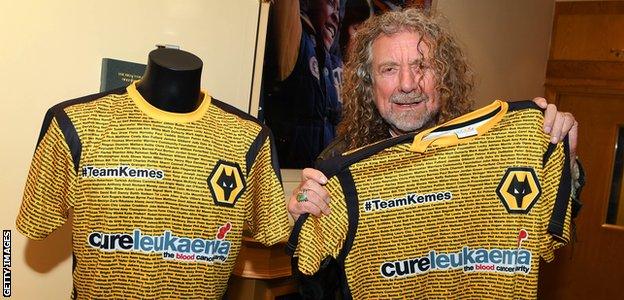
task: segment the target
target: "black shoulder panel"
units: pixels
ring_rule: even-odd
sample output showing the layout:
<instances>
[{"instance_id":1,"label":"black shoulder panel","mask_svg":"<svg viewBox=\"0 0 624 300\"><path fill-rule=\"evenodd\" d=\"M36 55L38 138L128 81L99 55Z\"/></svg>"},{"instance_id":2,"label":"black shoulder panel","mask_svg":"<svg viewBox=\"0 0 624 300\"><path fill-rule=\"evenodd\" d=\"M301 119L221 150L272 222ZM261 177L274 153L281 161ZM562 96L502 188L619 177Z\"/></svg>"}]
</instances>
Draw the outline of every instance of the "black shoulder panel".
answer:
<instances>
[{"instance_id":1,"label":"black shoulder panel","mask_svg":"<svg viewBox=\"0 0 624 300\"><path fill-rule=\"evenodd\" d=\"M239 109L231 105L217 99L213 98L211 100L211 104L213 104L217 107L227 112L237 116L243 119L255 122L259 125L263 125L258 119Z\"/></svg>"},{"instance_id":2,"label":"black shoulder panel","mask_svg":"<svg viewBox=\"0 0 624 300\"><path fill-rule=\"evenodd\" d=\"M270 145L271 158L272 168L281 184L282 181L278 159L275 145L274 140L272 133L269 128L265 125L261 124L262 128L252 143L246 155L247 175L249 175L250 170L253 164L265 141L269 139L271 144Z\"/></svg>"},{"instance_id":3,"label":"black shoulder panel","mask_svg":"<svg viewBox=\"0 0 624 300\"><path fill-rule=\"evenodd\" d=\"M346 236L342 248L339 252L336 260L341 270L346 270L345 262L346 258L351 250L356 236L359 222L359 198L351 172L347 169L341 172L337 175L339 179L344 195L347 207L348 221L348 227ZM342 294L344 299L352 299L352 294L347 282L346 271L341 273L342 287Z\"/></svg>"},{"instance_id":4,"label":"black shoulder panel","mask_svg":"<svg viewBox=\"0 0 624 300\"><path fill-rule=\"evenodd\" d=\"M247 176L265 140L269 138L271 142L271 154L272 166L276 175L280 182L282 181L274 140L272 133L268 127L256 118L233 106L217 99L212 98L210 103L226 112L230 113L243 119L254 122L261 127L261 130L255 139L246 155L247 172Z\"/></svg>"},{"instance_id":5,"label":"black shoulder panel","mask_svg":"<svg viewBox=\"0 0 624 300\"><path fill-rule=\"evenodd\" d=\"M295 222L285 248L285 252L290 256L293 256L297 247L298 243L299 237L302 227L309 216L309 213L305 213L301 215L300 216Z\"/></svg>"},{"instance_id":6,"label":"black shoulder panel","mask_svg":"<svg viewBox=\"0 0 624 300\"><path fill-rule=\"evenodd\" d=\"M348 221L348 228L346 237L342 248L336 258L339 263L344 263L344 261L351 249L356 235L359 218L359 198L351 172L348 170L344 170L337 175L339 179L341 187L342 187L347 207Z\"/></svg>"},{"instance_id":7,"label":"black shoulder panel","mask_svg":"<svg viewBox=\"0 0 624 300\"><path fill-rule=\"evenodd\" d=\"M530 100L524 100L520 101L508 102L508 111L513 111L517 110L528 109L530 108L539 110L543 111L536 103Z\"/></svg>"},{"instance_id":8,"label":"black shoulder panel","mask_svg":"<svg viewBox=\"0 0 624 300\"><path fill-rule=\"evenodd\" d=\"M84 103L95 100L110 94L122 94L126 92L125 87L116 89L95 94L89 95L82 97L64 101L55 105L48 110L44 118L37 144L41 141L51 122L53 117L55 116L55 112L64 110L64 108L77 104Z\"/></svg>"},{"instance_id":9,"label":"black shoulder panel","mask_svg":"<svg viewBox=\"0 0 624 300\"><path fill-rule=\"evenodd\" d=\"M336 136L330 143L318 156L315 161L315 163L335 157L337 157L344 153L347 146L346 137L344 136Z\"/></svg>"},{"instance_id":10,"label":"black shoulder panel","mask_svg":"<svg viewBox=\"0 0 624 300\"><path fill-rule=\"evenodd\" d=\"M572 178L570 162L568 137L563 139L564 162L557 193L550 221L547 230L554 238L562 239L567 208L570 200L571 189L572 185L571 178Z\"/></svg>"},{"instance_id":11,"label":"black shoulder panel","mask_svg":"<svg viewBox=\"0 0 624 300\"><path fill-rule=\"evenodd\" d=\"M327 178L332 177L351 165L378 153L383 150L396 145L404 143L411 143L417 133L410 133L383 140L374 144L366 146L346 155L340 155L323 160L317 161L315 164L315 168L321 171Z\"/></svg>"},{"instance_id":12,"label":"black shoulder panel","mask_svg":"<svg viewBox=\"0 0 624 300\"><path fill-rule=\"evenodd\" d=\"M542 162L542 167L545 167L546 164L550 158L550 157L554 152L556 150L557 144L549 143L547 148L543 155ZM568 138L567 134L565 138L564 136L564 140L567 140Z\"/></svg>"},{"instance_id":13,"label":"black shoulder panel","mask_svg":"<svg viewBox=\"0 0 624 300\"><path fill-rule=\"evenodd\" d=\"M254 140L250 146L246 154L246 171L248 176L250 171L250 170L264 142L268 137L269 131L263 127Z\"/></svg>"},{"instance_id":14,"label":"black shoulder panel","mask_svg":"<svg viewBox=\"0 0 624 300\"><path fill-rule=\"evenodd\" d=\"M37 143L37 145L41 142L51 123L53 118L56 118L58 122L67 144L71 152L75 170L77 173L80 160L82 147L79 137L75 128L64 109L70 106L78 104L85 103L98 99L111 94L122 94L126 92L125 87L112 90L86 96L65 101L55 105L48 110L45 116L41 129Z\"/></svg>"}]
</instances>

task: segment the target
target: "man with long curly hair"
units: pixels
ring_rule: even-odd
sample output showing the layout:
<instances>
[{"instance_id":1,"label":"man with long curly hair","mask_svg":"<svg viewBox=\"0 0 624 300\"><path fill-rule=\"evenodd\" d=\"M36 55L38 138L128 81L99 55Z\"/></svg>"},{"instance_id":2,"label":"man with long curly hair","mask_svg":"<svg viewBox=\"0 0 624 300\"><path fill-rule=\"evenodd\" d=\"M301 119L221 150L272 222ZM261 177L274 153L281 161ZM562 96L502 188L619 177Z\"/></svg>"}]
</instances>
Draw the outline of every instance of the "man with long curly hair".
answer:
<instances>
[{"instance_id":1,"label":"man with long curly hair","mask_svg":"<svg viewBox=\"0 0 624 300\"><path fill-rule=\"evenodd\" d=\"M344 67L342 97L344 106L342 120L338 127L337 137L318 157L324 159L397 135L423 130L443 123L472 110L473 102L470 98L474 86L472 73L457 42L441 24L440 16L426 14L416 9L408 9L372 17L360 25L349 47L348 60ZM322 187L328 180L320 171L307 167L302 174L302 180L291 196L288 207L290 213L296 218L301 214L307 212L317 216L330 214L328 192ZM546 109L544 131L551 135L551 142L560 142L567 133L570 138L571 157L575 157L577 129L578 124L570 113L557 112L556 107L537 97L534 102ZM301 190L309 191L302 198ZM572 169L579 170L575 162Z\"/></svg>"}]
</instances>

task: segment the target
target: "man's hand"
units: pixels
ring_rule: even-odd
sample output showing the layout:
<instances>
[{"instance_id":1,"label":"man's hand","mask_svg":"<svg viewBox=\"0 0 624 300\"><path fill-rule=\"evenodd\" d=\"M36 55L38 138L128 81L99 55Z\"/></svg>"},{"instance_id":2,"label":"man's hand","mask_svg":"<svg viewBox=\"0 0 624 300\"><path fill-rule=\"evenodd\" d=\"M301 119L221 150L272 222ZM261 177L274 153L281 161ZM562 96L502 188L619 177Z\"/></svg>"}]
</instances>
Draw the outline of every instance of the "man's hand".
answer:
<instances>
[{"instance_id":1,"label":"man's hand","mask_svg":"<svg viewBox=\"0 0 624 300\"><path fill-rule=\"evenodd\" d=\"M302 214L309 213L319 217L322 215L328 215L331 211L329 205L330 200L328 191L323 187L327 182L326 176L318 170L310 168L307 168L302 171L302 178L300 183L296 189L294 189L290 197L288 205L288 210L295 220ZM302 192L305 196L299 195ZM301 198L305 198L303 202ZM298 202L298 197L300 198Z\"/></svg>"},{"instance_id":2,"label":"man's hand","mask_svg":"<svg viewBox=\"0 0 624 300\"><path fill-rule=\"evenodd\" d=\"M536 104L543 109L545 109L544 120L544 132L551 135L551 143L558 143L567 135L569 136L570 154L571 161L575 162L577 145L578 129L578 123L572 114L567 112L559 112L554 104L548 104L545 98L538 97L533 99Z\"/></svg>"}]
</instances>

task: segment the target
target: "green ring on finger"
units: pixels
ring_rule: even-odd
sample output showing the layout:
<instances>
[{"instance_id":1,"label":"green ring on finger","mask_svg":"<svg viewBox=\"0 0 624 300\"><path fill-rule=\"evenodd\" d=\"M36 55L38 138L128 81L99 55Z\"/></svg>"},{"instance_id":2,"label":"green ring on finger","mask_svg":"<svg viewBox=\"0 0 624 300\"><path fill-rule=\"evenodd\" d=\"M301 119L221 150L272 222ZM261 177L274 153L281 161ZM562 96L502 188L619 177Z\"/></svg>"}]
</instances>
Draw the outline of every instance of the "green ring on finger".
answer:
<instances>
[{"instance_id":1,"label":"green ring on finger","mask_svg":"<svg viewBox=\"0 0 624 300\"><path fill-rule=\"evenodd\" d=\"M301 189L297 194L296 196L296 200L299 202L307 202L308 200L307 191L309 190L305 189Z\"/></svg>"}]
</instances>

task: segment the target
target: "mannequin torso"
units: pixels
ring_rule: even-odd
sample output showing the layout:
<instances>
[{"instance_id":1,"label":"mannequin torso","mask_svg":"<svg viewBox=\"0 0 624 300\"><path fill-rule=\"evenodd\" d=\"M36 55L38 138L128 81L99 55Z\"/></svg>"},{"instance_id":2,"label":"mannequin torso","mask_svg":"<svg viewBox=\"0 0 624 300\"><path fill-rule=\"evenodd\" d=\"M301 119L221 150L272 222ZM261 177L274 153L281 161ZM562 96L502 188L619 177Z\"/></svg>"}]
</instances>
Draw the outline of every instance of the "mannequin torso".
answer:
<instances>
[{"instance_id":1,"label":"mannequin torso","mask_svg":"<svg viewBox=\"0 0 624 300\"><path fill-rule=\"evenodd\" d=\"M160 48L154 50L149 53L147 68L144 75L136 85L137 89L144 99L157 108L166 111L180 113L186 113L194 111L201 103L200 87L201 81L201 72L203 64L201 60L196 56L188 52L175 49Z\"/></svg>"}]
</instances>

